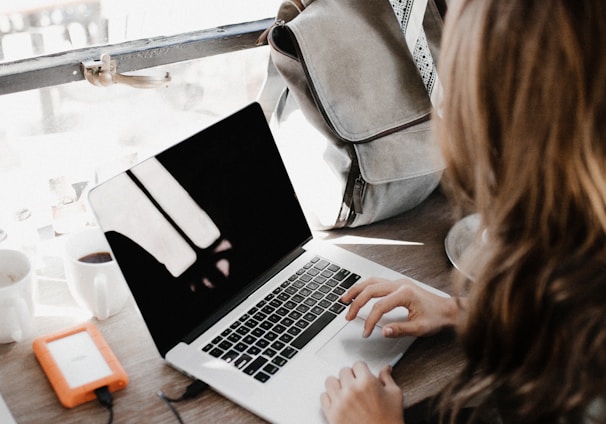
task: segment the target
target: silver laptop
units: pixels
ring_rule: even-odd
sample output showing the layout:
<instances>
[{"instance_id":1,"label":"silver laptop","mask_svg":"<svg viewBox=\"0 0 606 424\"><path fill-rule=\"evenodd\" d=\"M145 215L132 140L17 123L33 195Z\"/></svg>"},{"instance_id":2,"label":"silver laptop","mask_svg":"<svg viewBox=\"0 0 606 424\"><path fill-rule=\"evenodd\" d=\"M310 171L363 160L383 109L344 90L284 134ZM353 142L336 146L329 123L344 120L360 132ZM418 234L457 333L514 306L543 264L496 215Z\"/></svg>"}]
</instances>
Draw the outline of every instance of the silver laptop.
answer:
<instances>
[{"instance_id":1,"label":"silver laptop","mask_svg":"<svg viewBox=\"0 0 606 424\"><path fill-rule=\"evenodd\" d=\"M353 321L347 323L341 296L352 284L371 276L399 279L400 274L342 249L313 238L261 108L254 103L187 139L95 187L89 194L90 204L105 234L159 352L171 366L191 377L208 383L213 389L268 421L280 423L311 423L323 421L319 399L326 377L359 360L365 360L376 374L383 365L396 363L412 342L412 338L384 339L377 328L369 338L362 338L363 319L369 308ZM406 319L407 309L401 308L383 317L379 327L391 320ZM428 290L444 294L424 285Z\"/></svg>"}]
</instances>

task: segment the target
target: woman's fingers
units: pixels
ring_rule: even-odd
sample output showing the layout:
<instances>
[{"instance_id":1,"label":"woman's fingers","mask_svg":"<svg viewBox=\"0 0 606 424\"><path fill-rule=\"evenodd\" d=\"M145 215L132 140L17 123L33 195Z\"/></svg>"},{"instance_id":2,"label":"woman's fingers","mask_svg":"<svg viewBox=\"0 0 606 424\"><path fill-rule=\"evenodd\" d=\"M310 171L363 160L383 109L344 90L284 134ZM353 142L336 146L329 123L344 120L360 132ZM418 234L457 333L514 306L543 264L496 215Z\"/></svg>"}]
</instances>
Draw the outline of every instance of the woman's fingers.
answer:
<instances>
[{"instance_id":1,"label":"woman's fingers","mask_svg":"<svg viewBox=\"0 0 606 424\"><path fill-rule=\"evenodd\" d=\"M360 283L352 288L343 296L343 300L352 300L346 315L346 319L353 320L364 306L372 299L377 299L369 312L364 325L363 336L368 337L383 316L396 308L403 307L408 310L408 318L385 326L382 330L382 334L386 337L417 336L425 336L433 334L446 327L455 325L458 315L459 308L456 300L439 296L423 289L407 278L393 281L379 278L371 278Z\"/></svg>"},{"instance_id":2,"label":"woman's fingers","mask_svg":"<svg viewBox=\"0 0 606 424\"><path fill-rule=\"evenodd\" d=\"M349 307L346 317L347 320L351 320L355 318L360 310L370 299L385 296L396 290L400 286L400 281L393 281L377 278L371 278L354 286L345 293L342 299L345 303L352 302Z\"/></svg>"},{"instance_id":3,"label":"woman's fingers","mask_svg":"<svg viewBox=\"0 0 606 424\"><path fill-rule=\"evenodd\" d=\"M364 327L364 337L368 337L383 315L398 307L404 307L408 308L414 300L415 295L413 290L410 290L408 286L404 285L399 285L396 289L379 300L375 302L366 320Z\"/></svg>"},{"instance_id":4,"label":"woman's fingers","mask_svg":"<svg viewBox=\"0 0 606 424\"><path fill-rule=\"evenodd\" d=\"M381 370L378 376L373 375L366 363L358 361L350 368L345 368L340 371L338 380L334 377L329 377L325 383L327 389L320 397L322 409L329 423L365 424L370 422L393 423L403 423L403 401L402 392L391 376L391 367L387 366Z\"/></svg>"},{"instance_id":5,"label":"woman's fingers","mask_svg":"<svg viewBox=\"0 0 606 424\"><path fill-rule=\"evenodd\" d=\"M385 386L397 386L394 379L393 380L392 371L392 365L388 365L381 369L381 370L378 376L379 379L381 383Z\"/></svg>"}]
</instances>

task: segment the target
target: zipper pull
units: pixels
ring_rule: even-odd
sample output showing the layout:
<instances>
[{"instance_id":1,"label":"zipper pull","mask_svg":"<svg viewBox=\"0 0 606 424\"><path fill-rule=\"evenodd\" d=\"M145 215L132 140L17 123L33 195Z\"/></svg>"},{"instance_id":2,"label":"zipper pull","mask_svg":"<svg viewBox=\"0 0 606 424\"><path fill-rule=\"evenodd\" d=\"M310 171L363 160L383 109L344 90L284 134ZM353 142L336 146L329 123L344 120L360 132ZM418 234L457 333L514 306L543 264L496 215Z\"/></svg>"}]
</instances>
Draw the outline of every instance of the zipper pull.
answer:
<instances>
[{"instance_id":1,"label":"zipper pull","mask_svg":"<svg viewBox=\"0 0 606 424\"><path fill-rule=\"evenodd\" d=\"M366 183L360 174L356 179L354 185L352 202L353 204L353 211L357 214L363 214L363 199L364 191Z\"/></svg>"},{"instance_id":2,"label":"zipper pull","mask_svg":"<svg viewBox=\"0 0 606 424\"><path fill-rule=\"evenodd\" d=\"M270 31L277 26L283 27L290 21L296 17L305 9L306 5L300 0L292 0L288 1L285 1L281 4L277 14L275 22L259 36L256 42L256 46L267 45Z\"/></svg>"}]
</instances>

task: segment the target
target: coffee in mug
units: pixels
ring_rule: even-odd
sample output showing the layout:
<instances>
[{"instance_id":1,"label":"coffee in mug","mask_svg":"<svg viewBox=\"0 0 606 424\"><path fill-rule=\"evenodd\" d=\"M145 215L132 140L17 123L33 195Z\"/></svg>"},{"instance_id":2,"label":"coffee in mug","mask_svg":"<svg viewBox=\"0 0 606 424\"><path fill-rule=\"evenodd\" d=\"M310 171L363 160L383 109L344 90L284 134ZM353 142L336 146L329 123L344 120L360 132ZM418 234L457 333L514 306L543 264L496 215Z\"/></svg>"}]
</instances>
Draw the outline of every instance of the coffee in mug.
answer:
<instances>
[{"instance_id":1,"label":"coffee in mug","mask_svg":"<svg viewBox=\"0 0 606 424\"><path fill-rule=\"evenodd\" d=\"M112 261L113 259L110 253L108 252L97 252L89 254L88 254L78 259L80 262L89 263L102 263Z\"/></svg>"},{"instance_id":2,"label":"coffee in mug","mask_svg":"<svg viewBox=\"0 0 606 424\"><path fill-rule=\"evenodd\" d=\"M68 286L71 294L78 304L91 312L98 319L103 320L120 311L125 304L130 295L127 285L117 264L113 259L109 245L101 229L94 227L66 235L64 259L65 270Z\"/></svg>"}]
</instances>

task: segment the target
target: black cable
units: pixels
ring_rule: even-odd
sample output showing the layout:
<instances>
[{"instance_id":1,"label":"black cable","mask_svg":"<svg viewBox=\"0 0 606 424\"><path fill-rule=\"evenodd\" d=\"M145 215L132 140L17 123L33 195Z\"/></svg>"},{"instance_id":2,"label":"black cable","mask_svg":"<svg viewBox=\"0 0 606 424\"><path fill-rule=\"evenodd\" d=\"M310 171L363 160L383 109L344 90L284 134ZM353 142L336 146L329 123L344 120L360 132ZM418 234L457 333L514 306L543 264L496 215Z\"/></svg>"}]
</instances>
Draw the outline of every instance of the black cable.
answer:
<instances>
[{"instance_id":1,"label":"black cable","mask_svg":"<svg viewBox=\"0 0 606 424\"><path fill-rule=\"evenodd\" d=\"M113 421L113 397L109 390L108 386L104 386L99 388L94 391L99 402L103 406L109 411L109 415L108 424L111 424Z\"/></svg>"},{"instance_id":2,"label":"black cable","mask_svg":"<svg viewBox=\"0 0 606 424\"><path fill-rule=\"evenodd\" d=\"M177 419L180 424L185 424L176 408L171 404L193 398L197 396L210 386L207 384L200 380L196 380L189 385L188 385L184 393L180 397L176 398L171 398L165 395L161 389L157 394L161 400L165 402L165 403L173 413Z\"/></svg>"}]
</instances>

